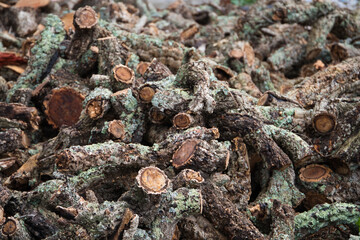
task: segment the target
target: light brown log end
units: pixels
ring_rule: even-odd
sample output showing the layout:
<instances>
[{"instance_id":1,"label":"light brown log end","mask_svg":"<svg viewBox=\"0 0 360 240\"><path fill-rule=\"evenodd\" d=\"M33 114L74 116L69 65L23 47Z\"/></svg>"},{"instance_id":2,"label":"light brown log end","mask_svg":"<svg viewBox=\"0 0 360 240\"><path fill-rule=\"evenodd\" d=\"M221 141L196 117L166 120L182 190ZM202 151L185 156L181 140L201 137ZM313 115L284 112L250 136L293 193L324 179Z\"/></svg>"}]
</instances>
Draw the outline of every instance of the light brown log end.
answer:
<instances>
[{"instance_id":1,"label":"light brown log end","mask_svg":"<svg viewBox=\"0 0 360 240\"><path fill-rule=\"evenodd\" d=\"M135 75L133 70L126 66L121 64L118 65L113 68L113 70L114 78L118 81L127 84L131 84L135 78Z\"/></svg>"},{"instance_id":2,"label":"light brown log end","mask_svg":"<svg viewBox=\"0 0 360 240\"><path fill-rule=\"evenodd\" d=\"M331 169L325 166L316 164L312 164L300 169L300 172L299 177L301 181L308 182L318 182L322 180L323 179L325 179L330 176L331 172L332 172Z\"/></svg>"},{"instance_id":3,"label":"light brown log end","mask_svg":"<svg viewBox=\"0 0 360 240\"><path fill-rule=\"evenodd\" d=\"M58 128L64 125L72 126L74 124L78 121L82 110L82 103L84 99L84 96L72 88L65 87L63 88L53 90L51 94L47 98L44 102L45 110L49 124L53 125L54 128Z\"/></svg>"},{"instance_id":4,"label":"light brown log end","mask_svg":"<svg viewBox=\"0 0 360 240\"><path fill-rule=\"evenodd\" d=\"M159 194L164 193L166 192L168 187L169 187L170 181L166 175L163 171L156 167L151 166L144 168L140 169L136 178L137 180L138 186L143 189L146 193L151 194Z\"/></svg>"},{"instance_id":5,"label":"light brown log end","mask_svg":"<svg viewBox=\"0 0 360 240\"><path fill-rule=\"evenodd\" d=\"M105 108L104 104L104 100L102 100L100 96L90 100L86 105L86 112L88 116L92 119L97 119L101 118L104 114L106 109Z\"/></svg>"},{"instance_id":6,"label":"light brown log end","mask_svg":"<svg viewBox=\"0 0 360 240\"><path fill-rule=\"evenodd\" d=\"M15 234L18 228L18 225L19 223L15 218L9 217L5 223L3 224L2 229L2 234L3 234L7 236L11 236Z\"/></svg>"},{"instance_id":7,"label":"light brown log end","mask_svg":"<svg viewBox=\"0 0 360 240\"><path fill-rule=\"evenodd\" d=\"M144 74L149 66L150 66L150 62L141 62L137 65L136 70L139 74L144 75Z\"/></svg>"},{"instance_id":8,"label":"light brown log end","mask_svg":"<svg viewBox=\"0 0 360 240\"><path fill-rule=\"evenodd\" d=\"M69 171L69 167L71 162L71 156L69 151L67 150L63 150L65 151L62 151L56 155L56 159L55 161L57 168L60 172L64 172Z\"/></svg>"},{"instance_id":9,"label":"light brown log end","mask_svg":"<svg viewBox=\"0 0 360 240\"><path fill-rule=\"evenodd\" d=\"M336 125L336 118L333 114L325 112L321 113L320 113L314 116L312 120L312 124L315 130L320 133L323 134L329 133L335 129Z\"/></svg>"},{"instance_id":10,"label":"light brown log end","mask_svg":"<svg viewBox=\"0 0 360 240\"><path fill-rule=\"evenodd\" d=\"M184 179L187 181L195 181L197 183L202 183L204 182L204 178L201 176L200 172L195 171L191 169L187 169L183 170L184 172Z\"/></svg>"},{"instance_id":11,"label":"light brown log end","mask_svg":"<svg viewBox=\"0 0 360 240\"><path fill-rule=\"evenodd\" d=\"M139 97L141 101L147 103L151 102L152 99L155 94L155 91L151 86L146 85L142 86L139 90Z\"/></svg>"},{"instance_id":12,"label":"light brown log end","mask_svg":"<svg viewBox=\"0 0 360 240\"><path fill-rule=\"evenodd\" d=\"M271 98L270 94L266 93L264 93L259 99L257 103L258 106L269 106L270 102L270 98Z\"/></svg>"},{"instance_id":13,"label":"light brown log end","mask_svg":"<svg viewBox=\"0 0 360 240\"><path fill-rule=\"evenodd\" d=\"M322 49L316 48L311 50L310 50L306 57L307 60L311 60L315 58L320 54L321 50Z\"/></svg>"},{"instance_id":14,"label":"light brown log end","mask_svg":"<svg viewBox=\"0 0 360 240\"><path fill-rule=\"evenodd\" d=\"M190 114L184 113L177 113L173 118L173 122L174 126L178 129L185 129L189 128L193 121L193 119Z\"/></svg>"},{"instance_id":15,"label":"light brown log end","mask_svg":"<svg viewBox=\"0 0 360 240\"><path fill-rule=\"evenodd\" d=\"M220 80L225 81L229 81L233 76L234 78L234 73L229 68L219 65L217 65L213 68L215 76Z\"/></svg>"},{"instance_id":16,"label":"light brown log end","mask_svg":"<svg viewBox=\"0 0 360 240\"><path fill-rule=\"evenodd\" d=\"M198 145L200 141L199 139L188 139L177 149L173 155L172 161L172 165L176 168L178 168L187 164L191 159L195 153L197 149Z\"/></svg>"},{"instance_id":17,"label":"light brown log end","mask_svg":"<svg viewBox=\"0 0 360 240\"><path fill-rule=\"evenodd\" d=\"M114 138L119 139L123 139L125 135L125 127L123 123L119 120L114 120L109 123L108 131Z\"/></svg>"},{"instance_id":18,"label":"light brown log end","mask_svg":"<svg viewBox=\"0 0 360 240\"><path fill-rule=\"evenodd\" d=\"M4 215L4 210L0 205L0 225L2 225L5 221L6 219Z\"/></svg>"},{"instance_id":19,"label":"light brown log end","mask_svg":"<svg viewBox=\"0 0 360 240\"><path fill-rule=\"evenodd\" d=\"M237 59L241 59L244 55L244 53L241 49L237 48L232 49L228 54L229 54L229 57Z\"/></svg>"},{"instance_id":20,"label":"light brown log end","mask_svg":"<svg viewBox=\"0 0 360 240\"><path fill-rule=\"evenodd\" d=\"M85 7L80 8L75 12L74 19L74 26L80 29L90 29L94 27L97 24L98 20L96 12L89 6L85 6Z\"/></svg>"},{"instance_id":21,"label":"light brown log end","mask_svg":"<svg viewBox=\"0 0 360 240\"><path fill-rule=\"evenodd\" d=\"M158 109L153 107L150 110L149 114L149 118L151 122L156 124L160 124L164 122L166 118L166 115Z\"/></svg>"},{"instance_id":22,"label":"light brown log end","mask_svg":"<svg viewBox=\"0 0 360 240\"><path fill-rule=\"evenodd\" d=\"M199 32L199 27L195 24L192 25L186 29L181 32L180 37L181 41L182 41L193 38L195 35L195 34Z\"/></svg>"}]
</instances>

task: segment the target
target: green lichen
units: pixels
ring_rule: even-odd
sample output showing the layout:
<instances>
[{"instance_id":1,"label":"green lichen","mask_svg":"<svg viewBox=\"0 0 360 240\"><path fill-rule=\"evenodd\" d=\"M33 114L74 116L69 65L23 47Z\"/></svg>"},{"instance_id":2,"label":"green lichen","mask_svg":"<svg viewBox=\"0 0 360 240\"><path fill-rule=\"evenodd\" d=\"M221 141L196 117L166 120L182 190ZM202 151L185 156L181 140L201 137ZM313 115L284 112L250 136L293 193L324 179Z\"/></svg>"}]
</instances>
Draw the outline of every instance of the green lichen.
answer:
<instances>
[{"instance_id":1,"label":"green lichen","mask_svg":"<svg viewBox=\"0 0 360 240\"><path fill-rule=\"evenodd\" d=\"M97 87L87 95L83 102L83 108L85 108L85 107L89 101L95 99L95 98L99 98L105 100L110 100L111 95L113 94L109 89L101 87Z\"/></svg>"},{"instance_id":2,"label":"green lichen","mask_svg":"<svg viewBox=\"0 0 360 240\"><path fill-rule=\"evenodd\" d=\"M51 14L49 14L46 19L45 29L41 32L41 38L37 41L35 45L31 50L31 57L28 63L28 68L19 78L16 85L8 92L7 101L9 102L12 96L17 89L27 87L33 89L40 83L41 78L43 74L46 70L51 59L58 48L60 44L63 40L65 36L65 31L62 22L58 16Z\"/></svg>"},{"instance_id":3,"label":"green lichen","mask_svg":"<svg viewBox=\"0 0 360 240\"><path fill-rule=\"evenodd\" d=\"M346 203L335 203L329 204L325 203L327 204L318 205L314 207L310 210L306 212L301 213L295 216L295 235L296 239L304 238L304 234L309 234L314 233L318 231L322 228L331 225L339 225L343 224L355 227L355 222L359 219L360 215L360 206L354 204Z\"/></svg>"}]
</instances>

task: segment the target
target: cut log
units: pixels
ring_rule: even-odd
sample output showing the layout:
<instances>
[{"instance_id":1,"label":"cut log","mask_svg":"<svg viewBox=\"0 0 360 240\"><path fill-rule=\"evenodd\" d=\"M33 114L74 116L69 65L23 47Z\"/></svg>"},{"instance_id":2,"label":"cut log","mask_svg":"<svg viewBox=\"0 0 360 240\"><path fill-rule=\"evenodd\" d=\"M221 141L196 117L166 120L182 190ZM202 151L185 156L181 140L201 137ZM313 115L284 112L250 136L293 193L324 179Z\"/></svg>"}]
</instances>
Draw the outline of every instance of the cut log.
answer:
<instances>
[{"instance_id":1,"label":"cut log","mask_svg":"<svg viewBox=\"0 0 360 240\"><path fill-rule=\"evenodd\" d=\"M73 126L79 119L82 109L82 103L85 97L80 93L72 88L64 87L65 88L54 89L47 97L43 104L44 104L45 108L45 113L47 117L48 122L55 128L59 128L63 125Z\"/></svg>"},{"instance_id":2,"label":"cut log","mask_svg":"<svg viewBox=\"0 0 360 240\"><path fill-rule=\"evenodd\" d=\"M170 181L164 172L158 168L154 167L145 167L147 168L142 168L138 173L137 177L136 178L138 186L142 189L148 194L161 194L166 192L168 187L169 187Z\"/></svg>"}]
</instances>

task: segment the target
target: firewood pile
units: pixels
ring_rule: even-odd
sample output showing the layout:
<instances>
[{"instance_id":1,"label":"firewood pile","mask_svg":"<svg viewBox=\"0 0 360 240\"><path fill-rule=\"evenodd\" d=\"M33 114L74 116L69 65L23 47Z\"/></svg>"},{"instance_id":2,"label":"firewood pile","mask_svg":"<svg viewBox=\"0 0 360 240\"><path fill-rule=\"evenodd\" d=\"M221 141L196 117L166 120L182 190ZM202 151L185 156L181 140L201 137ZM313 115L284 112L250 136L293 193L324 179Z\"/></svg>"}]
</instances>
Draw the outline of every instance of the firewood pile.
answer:
<instances>
[{"instance_id":1,"label":"firewood pile","mask_svg":"<svg viewBox=\"0 0 360 240\"><path fill-rule=\"evenodd\" d=\"M156 9L149 1L33 0L0 0L0 239L26 240L31 239L133 239L138 240L167 239L171 240L218 239L358 239L360 219L360 8L349 10L329 1L312 1L288 0L276 1L260 0L251 5L241 6L240 1L211 1L207 4L193 5L181 0L174 2L164 9Z\"/></svg>"}]
</instances>

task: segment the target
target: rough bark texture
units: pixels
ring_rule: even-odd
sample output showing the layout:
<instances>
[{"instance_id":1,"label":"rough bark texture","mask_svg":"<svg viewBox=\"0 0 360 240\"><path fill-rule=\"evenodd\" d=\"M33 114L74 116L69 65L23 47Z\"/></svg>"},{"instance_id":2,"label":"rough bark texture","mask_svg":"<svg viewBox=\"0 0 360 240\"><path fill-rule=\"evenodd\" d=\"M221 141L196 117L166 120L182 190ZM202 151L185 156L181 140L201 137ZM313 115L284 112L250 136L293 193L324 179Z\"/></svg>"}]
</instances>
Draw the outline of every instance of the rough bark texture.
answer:
<instances>
[{"instance_id":1,"label":"rough bark texture","mask_svg":"<svg viewBox=\"0 0 360 240\"><path fill-rule=\"evenodd\" d=\"M196 6L184 1L176 1L166 9L156 9L150 1L130 0L124 1L73 1L27 1L33 8L18 7L24 1L0 1L0 102L0 134L0 238L21 240L42 239L184 240L189 239L353 239L359 236L357 224L360 217L360 78L360 9L344 9L329 1L277 1L259 0L252 5L241 7L241 1L215 1Z\"/></svg>"}]
</instances>

